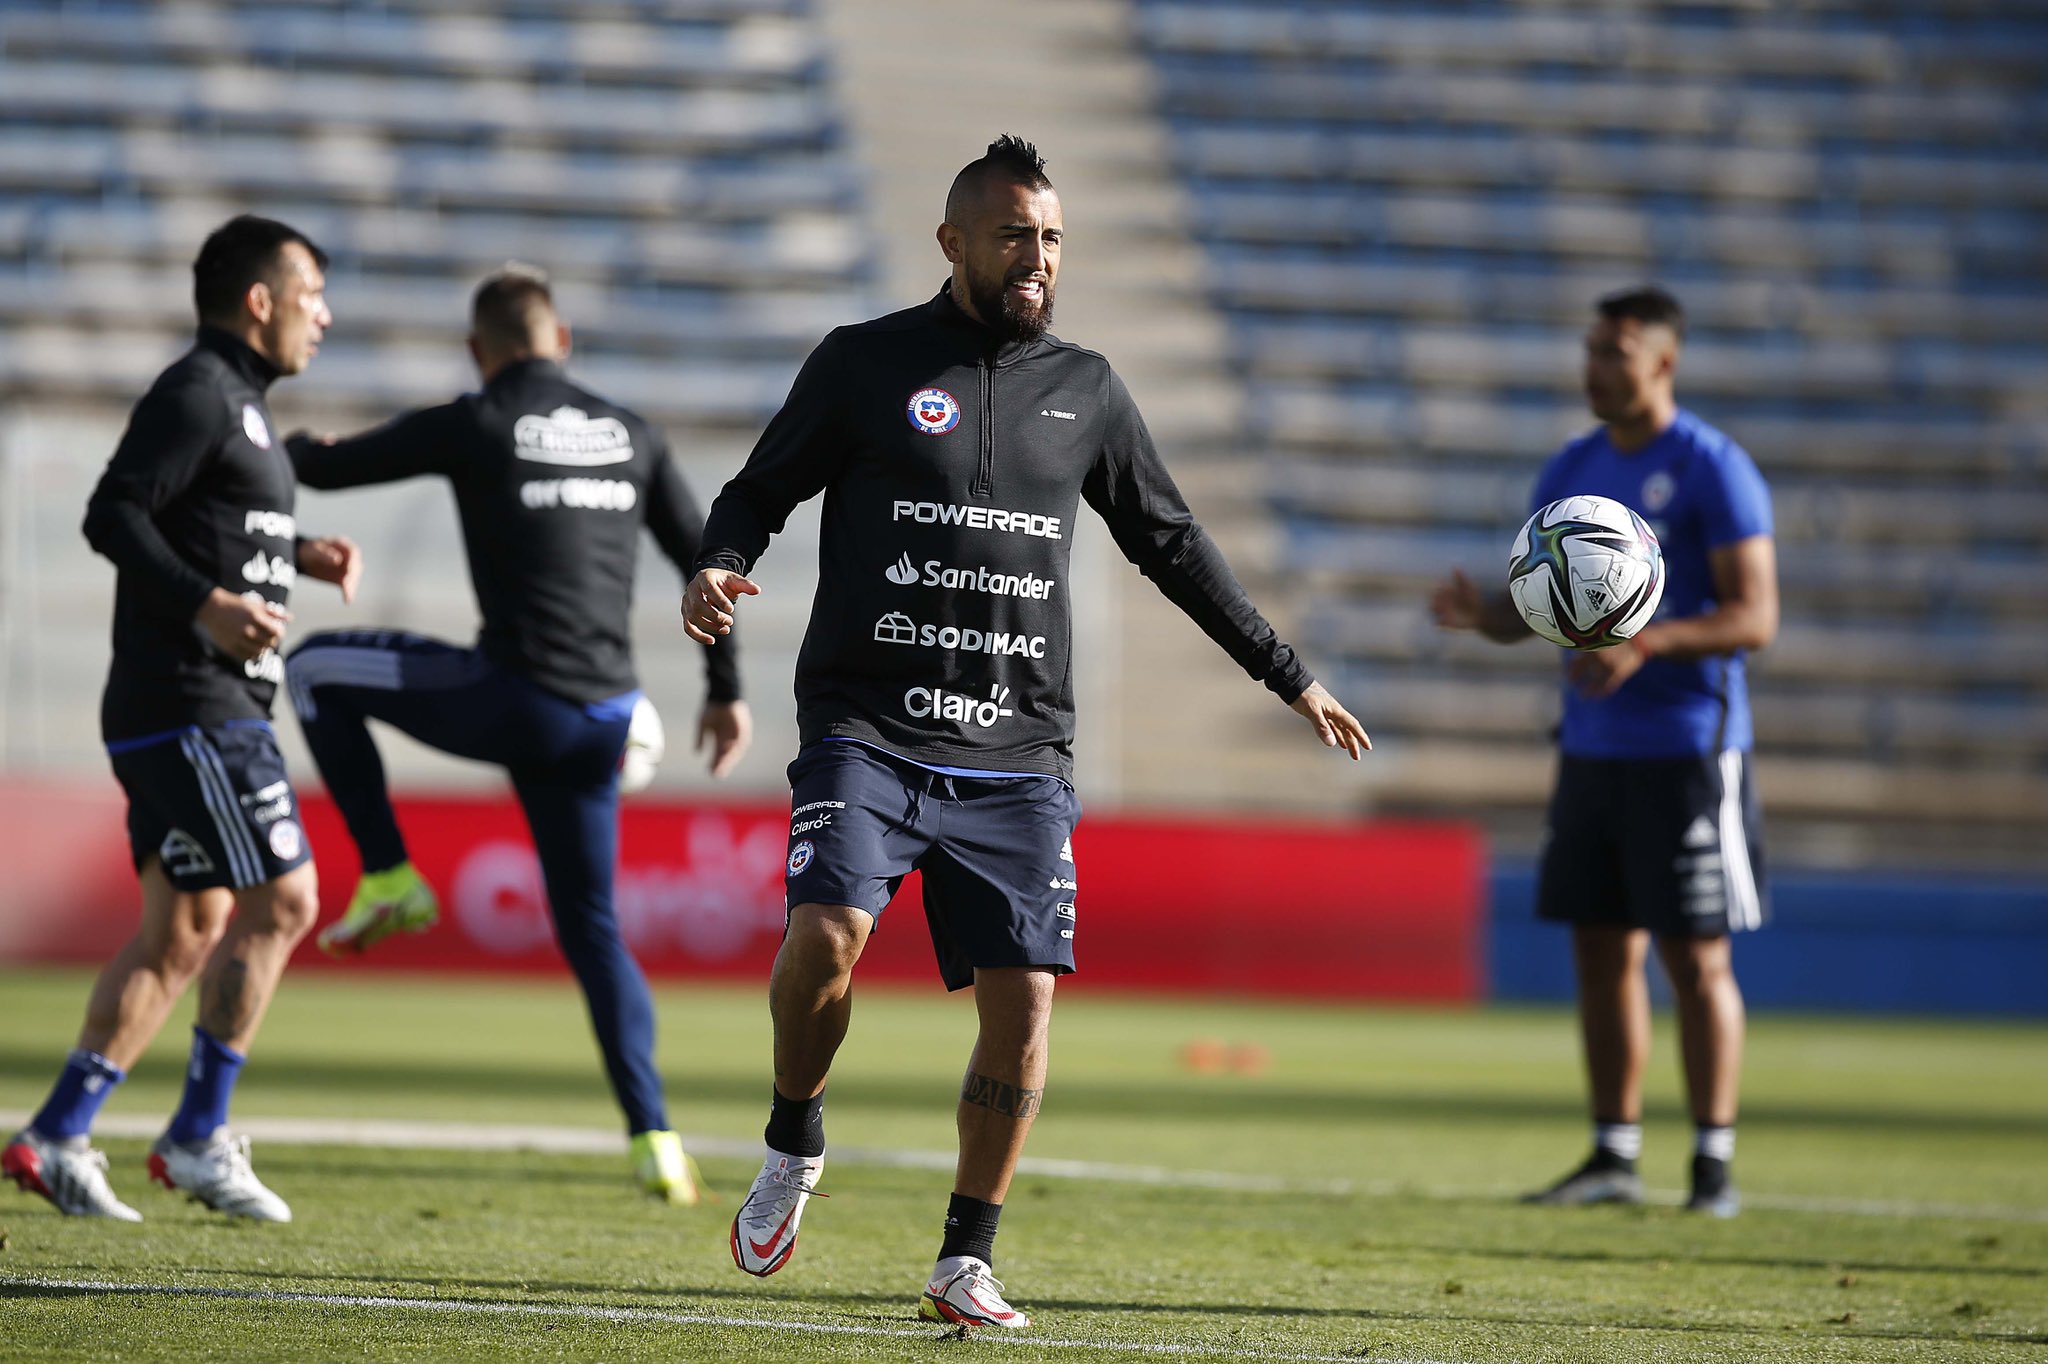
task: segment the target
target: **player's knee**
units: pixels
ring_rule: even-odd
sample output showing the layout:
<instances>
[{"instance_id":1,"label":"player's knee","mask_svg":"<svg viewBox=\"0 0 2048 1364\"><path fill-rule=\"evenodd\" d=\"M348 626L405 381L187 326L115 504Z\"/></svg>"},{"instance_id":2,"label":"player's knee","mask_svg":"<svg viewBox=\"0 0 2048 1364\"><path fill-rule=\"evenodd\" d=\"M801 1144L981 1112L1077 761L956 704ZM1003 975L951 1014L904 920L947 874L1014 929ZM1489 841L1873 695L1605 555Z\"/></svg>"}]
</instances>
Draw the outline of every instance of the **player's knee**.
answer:
<instances>
[{"instance_id":1,"label":"player's knee","mask_svg":"<svg viewBox=\"0 0 2048 1364\"><path fill-rule=\"evenodd\" d=\"M1688 996L1695 996L1725 987L1733 982L1732 966L1725 939L1681 940L1668 945L1662 955L1668 976L1675 991Z\"/></svg>"},{"instance_id":2,"label":"player's knee","mask_svg":"<svg viewBox=\"0 0 2048 1364\"><path fill-rule=\"evenodd\" d=\"M319 913L318 883L307 868L301 868L304 874L293 873L264 888L264 893L245 904L243 912L251 916L250 929L265 933L296 943L315 927Z\"/></svg>"},{"instance_id":3,"label":"player's knee","mask_svg":"<svg viewBox=\"0 0 2048 1364\"><path fill-rule=\"evenodd\" d=\"M187 916L174 923L154 946L152 965L160 976L180 986L197 977L214 949L225 934L229 916L220 914L211 916Z\"/></svg>"},{"instance_id":4,"label":"player's knee","mask_svg":"<svg viewBox=\"0 0 2048 1364\"><path fill-rule=\"evenodd\" d=\"M780 958L797 974L820 981L849 973L857 962L867 935L867 917L861 911L842 906L802 905L792 911Z\"/></svg>"}]
</instances>

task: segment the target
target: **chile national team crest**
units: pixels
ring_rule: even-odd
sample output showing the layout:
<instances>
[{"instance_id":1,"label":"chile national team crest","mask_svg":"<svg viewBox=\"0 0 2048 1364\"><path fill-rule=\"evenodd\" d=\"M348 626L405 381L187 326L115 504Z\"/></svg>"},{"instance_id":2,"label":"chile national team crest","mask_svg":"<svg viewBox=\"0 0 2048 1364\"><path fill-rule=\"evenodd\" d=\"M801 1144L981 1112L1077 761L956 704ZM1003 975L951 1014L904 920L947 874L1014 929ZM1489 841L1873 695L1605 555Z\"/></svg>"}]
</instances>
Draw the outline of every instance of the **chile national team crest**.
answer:
<instances>
[{"instance_id":1,"label":"chile national team crest","mask_svg":"<svg viewBox=\"0 0 2048 1364\"><path fill-rule=\"evenodd\" d=\"M929 435L942 435L954 429L960 420L961 410L957 401L948 391L938 388L926 388L912 394L907 406L907 415L912 428Z\"/></svg>"}]
</instances>

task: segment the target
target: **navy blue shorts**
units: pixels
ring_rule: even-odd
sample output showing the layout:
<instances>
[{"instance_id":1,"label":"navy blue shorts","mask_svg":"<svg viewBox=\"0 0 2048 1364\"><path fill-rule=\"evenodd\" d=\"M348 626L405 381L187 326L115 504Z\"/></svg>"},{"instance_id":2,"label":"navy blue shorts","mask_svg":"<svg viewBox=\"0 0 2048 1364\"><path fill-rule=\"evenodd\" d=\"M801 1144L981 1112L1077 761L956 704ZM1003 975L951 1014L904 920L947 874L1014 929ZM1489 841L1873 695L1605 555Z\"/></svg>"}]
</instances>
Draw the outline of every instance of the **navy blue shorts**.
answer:
<instances>
[{"instance_id":1,"label":"navy blue shorts","mask_svg":"<svg viewBox=\"0 0 2048 1364\"><path fill-rule=\"evenodd\" d=\"M1762 926L1768 913L1759 805L1747 754L1731 750L1693 758L1632 760L1561 757L1539 878L1538 917L1584 925L1642 928L1665 937L1713 937Z\"/></svg>"},{"instance_id":2,"label":"navy blue shorts","mask_svg":"<svg viewBox=\"0 0 2048 1364\"><path fill-rule=\"evenodd\" d=\"M925 910L942 978L950 991L973 985L975 968L1042 967L1063 975L1074 970L1076 873L1070 840L1082 810L1073 788L1053 776L986 779L943 775L856 742L826 741L806 748L788 768L792 797L786 904L848 905L879 917L909 871L922 871Z\"/></svg>"},{"instance_id":3,"label":"navy blue shorts","mask_svg":"<svg viewBox=\"0 0 2048 1364\"><path fill-rule=\"evenodd\" d=\"M139 871L151 856L159 857L174 888L188 892L220 887L239 889L271 881L310 861L311 854L275 735L267 721L247 720L212 728L195 727L108 744L111 764L129 799L128 828L133 862Z\"/></svg>"}]
</instances>

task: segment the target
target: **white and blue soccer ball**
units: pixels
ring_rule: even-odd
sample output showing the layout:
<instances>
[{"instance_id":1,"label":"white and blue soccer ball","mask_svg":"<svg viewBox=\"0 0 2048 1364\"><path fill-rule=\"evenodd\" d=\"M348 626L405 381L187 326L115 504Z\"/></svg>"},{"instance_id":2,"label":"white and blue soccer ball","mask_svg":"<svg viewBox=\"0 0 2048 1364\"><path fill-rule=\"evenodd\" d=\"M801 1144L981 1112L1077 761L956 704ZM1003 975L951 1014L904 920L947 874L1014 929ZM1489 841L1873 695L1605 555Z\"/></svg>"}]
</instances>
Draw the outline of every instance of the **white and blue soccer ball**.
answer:
<instances>
[{"instance_id":1,"label":"white and blue soccer ball","mask_svg":"<svg viewBox=\"0 0 2048 1364\"><path fill-rule=\"evenodd\" d=\"M1659 541L1645 520L1619 501L1595 495L1578 495L1548 503L1528 519L1515 541L1509 562L1508 589L1519 614L1535 633L1558 645L1579 650L1602 649L1628 640L1650 621L1661 599L1666 576Z\"/></svg>"},{"instance_id":2,"label":"white and blue soccer ball","mask_svg":"<svg viewBox=\"0 0 2048 1364\"><path fill-rule=\"evenodd\" d=\"M632 793L647 789L665 753L665 731L654 705L643 695L637 700L629 722L629 730L619 763L618 786L621 793Z\"/></svg>"}]
</instances>

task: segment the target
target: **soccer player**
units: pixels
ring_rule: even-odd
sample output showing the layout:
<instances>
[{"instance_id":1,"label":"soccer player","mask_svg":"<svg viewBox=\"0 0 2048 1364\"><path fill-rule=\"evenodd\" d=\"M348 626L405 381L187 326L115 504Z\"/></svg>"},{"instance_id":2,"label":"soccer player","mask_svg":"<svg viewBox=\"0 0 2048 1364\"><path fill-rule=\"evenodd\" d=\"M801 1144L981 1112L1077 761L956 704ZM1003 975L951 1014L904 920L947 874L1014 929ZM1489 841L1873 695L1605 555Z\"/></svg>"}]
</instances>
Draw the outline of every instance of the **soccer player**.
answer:
<instances>
[{"instance_id":1,"label":"soccer player","mask_svg":"<svg viewBox=\"0 0 2048 1364\"><path fill-rule=\"evenodd\" d=\"M1001 1204L1044 1091L1054 979L1073 970L1078 898L1071 835L1082 809L1072 786L1073 694L1068 570L1074 516L1082 498L1105 519L1120 549L1248 672L1356 760L1368 737L1257 612L1182 500L1122 383L1101 356L1048 335L1064 235L1061 203L1032 144L1005 135L953 180L937 236L952 275L930 302L830 334L812 354L744 467L715 500L684 608L688 633L709 644L732 627L737 598L760 590L745 576L797 503L825 492L819 584L795 679L802 748L793 763L786 934L773 968L774 1078L765 1163L731 1229L731 1251L743 1271L771 1275L794 1253L801 1214L824 1166L822 1103L829 1067L849 1025L851 973L879 916L908 871L922 870L927 918L947 988L974 986L980 1029L958 1101L959 1162L939 1253L919 1305L927 1319L1006 1327L1028 1326L991 1274Z\"/></svg>"},{"instance_id":2,"label":"soccer player","mask_svg":"<svg viewBox=\"0 0 2048 1364\"><path fill-rule=\"evenodd\" d=\"M507 768L533 835L559 944L583 990L611 1086L626 1117L636 1177L648 1192L671 1203L695 1204L698 1182L667 1115L654 1055L654 1011L646 981L621 935L613 901L620 763L639 695L628 622L641 528L687 574L698 550L703 521L660 436L636 415L573 383L562 370L572 341L540 272L513 266L486 278L474 295L470 349L484 384L480 392L409 414L357 438L323 442L296 435L287 443L300 480L320 489L359 487L430 474L450 480L483 622L473 649L397 631L324 632L310 636L287 660L287 680L310 747L360 854L364 874L343 917L320 934L321 946L335 955L362 951L396 931L423 932L438 920L437 899L409 860L366 720L378 718L436 749ZM712 775L726 776L749 744L751 725L730 640L707 653L707 697L697 727L697 747L711 746Z\"/></svg>"},{"instance_id":3,"label":"soccer player","mask_svg":"<svg viewBox=\"0 0 2048 1364\"><path fill-rule=\"evenodd\" d=\"M1571 924L1595 1147L1583 1166L1528 1201L1555 1204L1640 1201L1641 1081L1651 1033L1645 966L1651 940L1673 986L1696 1140L1688 1208L1726 1218L1740 1208L1731 1176L1745 1012L1731 963L1730 933L1760 927L1767 911L1759 810L1749 759L1753 736L1743 657L1773 640L1779 612L1769 490L1748 453L1678 404L1673 393L1685 320L1677 300L1648 286L1603 297L1585 341L1584 388L1600 427L1553 455L1536 480L1531 510L1570 495L1595 494L1621 501L1649 521L1661 541L1667 580L1657 617L1623 646L1567 655L1558 770L1540 873L1538 915ZM1509 644L1531 636L1504 588L1484 590L1456 571L1432 595L1437 623Z\"/></svg>"},{"instance_id":4,"label":"soccer player","mask_svg":"<svg viewBox=\"0 0 2048 1364\"><path fill-rule=\"evenodd\" d=\"M151 1177L229 1215L289 1222L289 1206L254 1176L247 1143L226 1127L230 1095L291 952L317 918L317 881L269 716L279 679L289 591L299 573L334 583L352 600L362 556L348 539L297 536L291 467L275 440L265 394L276 379L305 370L332 318L323 297L325 257L308 238L281 222L243 215L207 238L194 263L197 341L143 396L86 510L85 537L117 567L112 660L100 718L111 764L128 797L128 831L143 898L140 929L99 974L76 1045L44 1106L0 1154L0 1171L69 1214L141 1221L140 1214L114 1194L88 1132L100 1107L148 1046L195 977L201 989L186 1084L178 1109L147 1159Z\"/></svg>"}]
</instances>

